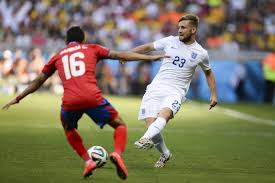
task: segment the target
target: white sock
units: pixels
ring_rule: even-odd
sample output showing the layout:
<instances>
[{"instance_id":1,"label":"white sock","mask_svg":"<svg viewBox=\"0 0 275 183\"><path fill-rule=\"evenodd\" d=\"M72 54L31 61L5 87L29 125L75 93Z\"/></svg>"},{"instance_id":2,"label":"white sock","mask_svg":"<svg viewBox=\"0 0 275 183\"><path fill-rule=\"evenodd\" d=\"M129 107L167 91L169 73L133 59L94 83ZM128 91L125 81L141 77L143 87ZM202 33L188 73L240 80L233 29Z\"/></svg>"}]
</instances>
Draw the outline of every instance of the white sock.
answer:
<instances>
[{"instance_id":1,"label":"white sock","mask_svg":"<svg viewBox=\"0 0 275 183\"><path fill-rule=\"evenodd\" d=\"M170 152L165 143L163 137L161 133L160 133L156 135L152 138L152 140L156 148L160 153L165 155L167 157L169 156Z\"/></svg>"},{"instance_id":2,"label":"white sock","mask_svg":"<svg viewBox=\"0 0 275 183\"><path fill-rule=\"evenodd\" d=\"M159 117L150 125L145 133L142 138L147 138L151 139L156 135L161 132L164 127L166 124L166 119L162 118L163 117Z\"/></svg>"}]
</instances>

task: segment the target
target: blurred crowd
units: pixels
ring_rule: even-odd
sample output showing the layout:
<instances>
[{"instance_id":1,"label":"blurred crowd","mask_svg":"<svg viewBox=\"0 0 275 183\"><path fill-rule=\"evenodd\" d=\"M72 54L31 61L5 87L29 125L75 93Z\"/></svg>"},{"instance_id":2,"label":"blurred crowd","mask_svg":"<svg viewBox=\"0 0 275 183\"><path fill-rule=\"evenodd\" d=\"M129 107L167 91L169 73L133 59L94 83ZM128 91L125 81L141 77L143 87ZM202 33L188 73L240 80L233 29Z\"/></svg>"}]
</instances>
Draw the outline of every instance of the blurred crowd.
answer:
<instances>
[{"instance_id":1,"label":"blurred crowd","mask_svg":"<svg viewBox=\"0 0 275 183\"><path fill-rule=\"evenodd\" d=\"M179 18L186 12L197 14L200 18L200 27L198 36L198 40L204 45L209 48L217 48L228 42L233 41L242 49L275 50L275 1L271 0L171 0L99 0L95 1L91 0L76 0L72 1L58 0L25 1L11 0L0 0L0 10L1 14L0 19L0 33L1 47L10 48L14 47L29 50L33 47L40 47L47 51L55 50L59 47L63 47L63 40L64 34L67 28L73 25L81 25L87 32L89 42L99 43L111 48L122 50L128 49L140 44L158 39L165 36L172 35L177 33L177 23Z\"/></svg>"},{"instance_id":2,"label":"blurred crowd","mask_svg":"<svg viewBox=\"0 0 275 183\"><path fill-rule=\"evenodd\" d=\"M26 57L21 49L17 49L14 54L9 50L5 50L0 58L0 93L9 94L13 94L18 92L22 92L26 87L41 71L45 63L45 57L43 56L40 48L35 48L31 50L30 54ZM63 91L60 80L56 73L45 83L42 89L49 89L58 94Z\"/></svg>"},{"instance_id":3,"label":"blurred crowd","mask_svg":"<svg viewBox=\"0 0 275 183\"><path fill-rule=\"evenodd\" d=\"M43 0L39 1L33 0L20 1L16 0L0 0L0 71L1 83L28 83L41 69L48 58L64 45L64 35L68 27L75 25L81 25L86 32L87 42L101 44L109 48L117 50L128 50L138 45L156 40L169 35L176 35L178 19L185 13L194 13L200 17L200 25L197 40L208 49L220 49L230 54L243 50L275 51L275 0L269 0L154 0L76 0L72 1L58 0ZM118 66L121 74L114 74L108 64L101 62L98 77L105 92L127 94L136 91L137 83L143 82L142 86L151 81L150 64L137 64L136 67ZM52 90L60 92L59 81L54 76L47 86L59 86ZM15 91L21 88L11 89L6 86L5 91ZM140 71L145 73L140 76L135 73ZM125 85L124 90L120 85Z\"/></svg>"},{"instance_id":4,"label":"blurred crowd","mask_svg":"<svg viewBox=\"0 0 275 183\"><path fill-rule=\"evenodd\" d=\"M129 94L138 95L142 94L145 90L146 86L150 83L151 79L152 63L148 62L133 62L120 65L118 61L105 60L98 63L97 66L96 75L98 82L99 87L103 90L104 93L108 94L129 95ZM18 92L22 92L26 87L41 71L45 63L45 55L43 55L40 48L35 48L31 50L29 55L24 56L22 49L17 49L14 54L9 50L5 50L2 57L0 57L0 93L9 94L13 94ZM52 77L49 78L43 86L41 90L50 91L57 94L61 94L63 90L61 82L56 72Z\"/></svg>"}]
</instances>

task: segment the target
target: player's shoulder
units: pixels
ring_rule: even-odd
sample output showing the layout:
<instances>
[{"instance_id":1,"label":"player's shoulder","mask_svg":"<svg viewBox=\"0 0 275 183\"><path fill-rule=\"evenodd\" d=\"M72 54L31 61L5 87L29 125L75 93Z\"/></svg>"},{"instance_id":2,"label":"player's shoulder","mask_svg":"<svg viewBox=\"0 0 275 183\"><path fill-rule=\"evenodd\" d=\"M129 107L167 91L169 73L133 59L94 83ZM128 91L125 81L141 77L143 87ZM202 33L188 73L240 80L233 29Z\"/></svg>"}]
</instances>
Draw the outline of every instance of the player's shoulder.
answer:
<instances>
[{"instance_id":1,"label":"player's shoulder","mask_svg":"<svg viewBox=\"0 0 275 183\"><path fill-rule=\"evenodd\" d=\"M195 50L196 48L202 55L207 56L208 56L208 51L203 47L202 46L202 45L197 42L196 43L194 46L195 46Z\"/></svg>"},{"instance_id":2,"label":"player's shoulder","mask_svg":"<svg viewBox=\"0 0 275 183\"><path fill-rule=\"evenodd\" d=\"M90 49L97 50L110 50L104 46L103 46L99 44L85 44L86 47Z\"/></svg>"},{"instance_id":3,"label":"player's shoulder","mask_svg":"<svg viewBox=\"0 0 275 183\"><path fill-rule=\"evenodd\" d=\"M61 54L60 56L60 53L62 50L63 49L59 50L60 51L52 54L51 53L50 60L49 58L48 62L53 61L55 61L60 58Z\"/></svg>"},{"instance_id":4,"label":"player's shoulder","mask_svg":"<svg viewBox=\"0 0 275 183\"><path fill-rule=\"evenodd\" d=\"M169 35L171 36L164 37L157 40L155 41L161 41L167 43L172 41L176 41L176 36L175 36Z\"/></svg>"},{"instance_id":5,"label":"player's shoulder","mask_svg":"<svg viewBox=\"0 0 275 183\"><path fill-rule=\"evenodd\" d=\"M166 37L169 39L174 40L178 40L180 38L177 36L171 35Z\"/></svg>"},{"instance_id":6,"label":"player's shoulder","mask_svg":"<svg viewBox=\"0 0 275 183\"><path fill-rule=\"evenodd\" d=\"M167 40L174 42L178 42L179 40L179 38L180 37L171 35L167 37L166 36Z\"/></svg>"}]
</instances>

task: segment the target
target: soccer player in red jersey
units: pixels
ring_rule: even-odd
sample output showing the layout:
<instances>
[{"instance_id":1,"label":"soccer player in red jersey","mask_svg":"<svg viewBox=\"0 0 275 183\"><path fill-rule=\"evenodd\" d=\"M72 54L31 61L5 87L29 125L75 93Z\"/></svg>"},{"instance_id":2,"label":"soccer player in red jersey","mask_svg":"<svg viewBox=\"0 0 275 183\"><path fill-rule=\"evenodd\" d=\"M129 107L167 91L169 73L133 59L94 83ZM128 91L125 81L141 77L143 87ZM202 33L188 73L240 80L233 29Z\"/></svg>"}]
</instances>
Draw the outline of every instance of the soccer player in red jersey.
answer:
<instances>
[{"instance_id":1,"label":"soccer player in red jersey","mask_svg":"<svg viewBox=\"0 0 275 183\"><path fill-rule=\"evenodd\" d=\"M108 59L137 60L149 61L161 59L165 56L161 55L146 55L129 52L119 52L111 50L96 44L83 44L85 38L83 30L79 26L71 27L67 32L66 37L66 46L55 55L49 61L44 67L41 73L31 82L27 88L14 99L2 107L7 110L10 106L19 103L20 100L39 89L42 84L57 70L60 78L61 78L64 90L60 115L61 121L69 144L85 162L85 168L83 174L84 178L89 177L94 169L96 169L96 163L90 158L84 145L81 137L77 131L77 123L84 113L88 115L101 129L106 124L107 124L114 128L114 152L111 153L110 158L116 167L118 176L123 180L127 178L128 173L121 156L125 148L127 137L127 130L125 124L111 104L103 97L101 91L98 87L95 75L96 65L101 59L110 58Z\"/></svg>"}]
</instances>

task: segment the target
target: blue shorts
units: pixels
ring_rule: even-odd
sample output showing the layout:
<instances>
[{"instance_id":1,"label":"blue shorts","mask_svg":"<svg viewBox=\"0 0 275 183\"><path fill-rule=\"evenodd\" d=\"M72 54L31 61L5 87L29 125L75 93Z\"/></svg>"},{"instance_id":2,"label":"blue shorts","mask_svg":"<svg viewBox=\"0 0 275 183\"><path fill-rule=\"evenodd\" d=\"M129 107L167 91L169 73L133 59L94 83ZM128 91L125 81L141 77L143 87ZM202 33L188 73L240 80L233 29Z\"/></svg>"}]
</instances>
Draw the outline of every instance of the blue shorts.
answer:
<instances>
[{"instance_id":1,"label":"blue shorts","mask_svg":"<svg viewBox=\"0 0 275 183\"><path fill-rule=\"evenodd\" d=\"M105 124L106 124L113 121L118 115L118 113L109 102L105 99L100 103L100 104L94 107L77 110L72 110L66 111L62 109L61 108L61 112L60 117L64 128L67 129L77 129L78 125L78 121L82 116L84 113L88 115L100 128L103 128Z\"/></svg>"}]
</instances>

